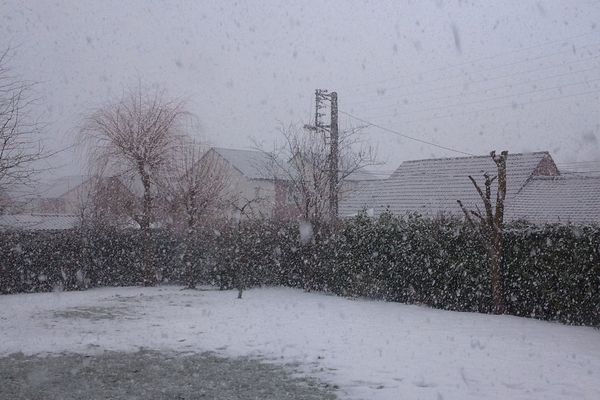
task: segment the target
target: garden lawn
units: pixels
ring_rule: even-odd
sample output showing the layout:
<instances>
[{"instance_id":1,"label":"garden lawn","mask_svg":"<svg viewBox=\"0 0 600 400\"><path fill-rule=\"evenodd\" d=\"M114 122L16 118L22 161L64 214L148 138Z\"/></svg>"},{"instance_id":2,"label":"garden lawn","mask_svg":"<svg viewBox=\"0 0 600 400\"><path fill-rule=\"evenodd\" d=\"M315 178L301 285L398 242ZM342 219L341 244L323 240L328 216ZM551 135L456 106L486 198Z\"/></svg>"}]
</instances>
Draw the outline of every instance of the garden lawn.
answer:
<instances>
[{"instance_id":1,"label":"garden lawn","mask_svg":"<svg viewBox=\"0 0 600 400\"><path fill-rule=\"evenodd\" d=\"M570 326L524 318L443 311L417 306L366 300L355 300L285 288L264 288L245 291L243 299L237 299L237 291L183 290L179 287L167 286L152 288L105 288L79 292L0 295L0 357L23 352L18 357L50 353L111 354L118 352L158 351L166 354L214 352L219 357L249 357L277 364L292 364L304 374L339 388L336 393L340 398L375 399L600 399L600 331L594 328Z\"/></svg>"}]
</instances>

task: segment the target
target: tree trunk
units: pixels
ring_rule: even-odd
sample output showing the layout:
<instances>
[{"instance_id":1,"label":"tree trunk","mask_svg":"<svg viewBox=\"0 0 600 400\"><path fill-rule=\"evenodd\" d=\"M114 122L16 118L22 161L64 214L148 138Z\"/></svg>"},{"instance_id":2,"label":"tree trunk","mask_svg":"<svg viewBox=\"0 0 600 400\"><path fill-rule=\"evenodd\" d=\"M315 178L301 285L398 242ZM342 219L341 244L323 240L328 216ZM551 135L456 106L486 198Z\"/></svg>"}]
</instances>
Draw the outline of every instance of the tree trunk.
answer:
<instances>
[{"instance_id":1,"label":"tree trunk","mask_svg":"<svg viewBox=\"0 0 600 400\"><path fill-rule=\"evenodd\" d=\"M490 279L494 314L504 314L506 310L504 294L502 270L503 265L502 246L502 238L500 233L496 232L495 231L488 246L488 251L490 266Z\"/></svg>"},{"instance_id":2,"label":"tree trunk","mask_svg":"<svg viewBox=\"0 0 600 400\"><path fill-rule=\"evenodd\" d=\"M195 230L190 228L187 233L185 238L183 260L184 264L185 278L186 285L188 289L196 289L199 278L198 280L197 260L194 260L192 252L193 244L193 240L196 234Z\"/></svg>"},{"instance_id":3,"label":"tree trunk","mask_svg":"<svg viewBox=\"0 0 600 400\"><path fill-rule=\"evenodd\" d=\"M151 243L152 239L150 230L144 228L142 238L142 260L143 286L153 286L156 282L156 275L153 267L153 263L151 251Z\"/></svg>"},{"instance_id":4,"label":"tree trunk","mask_svg":"<svg viewBox=\"0 0 600 400\"><path fill-rule=\"evenodd\" d=\"M150 249L151 245L150 218L152 203L150 177L146 171L143 164L139 162L138 167L138 171L140 174L144 192L142 202L142 214L139 222L141 231L143 232L142 239L142 259L143 281L144 286L153 286L156 282L156 275L153 266L153 262Z\"/></svg>"},{"instance_id":5,"label":"tree trunk","mask_svg":"<svg viewBox=\"0 0 600 400\"><path fill-rule=\"evenodd\" d=\"M142 207L142 216L140 224L140 227L142 230L146 230L150 228L150 216L152 203L150 179L148 175L144 173L142 176L142 182L144 190L143 196Z\"/></svg>"}]
</instances>

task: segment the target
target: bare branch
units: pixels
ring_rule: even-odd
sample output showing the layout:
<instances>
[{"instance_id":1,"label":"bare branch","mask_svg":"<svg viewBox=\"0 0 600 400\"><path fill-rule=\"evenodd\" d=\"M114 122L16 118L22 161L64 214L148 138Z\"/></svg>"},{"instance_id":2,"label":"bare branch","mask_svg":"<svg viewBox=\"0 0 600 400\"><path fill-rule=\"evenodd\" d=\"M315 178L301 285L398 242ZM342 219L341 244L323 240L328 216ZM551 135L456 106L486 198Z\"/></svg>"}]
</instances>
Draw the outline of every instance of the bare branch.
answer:
<instances>
[{"instance_id":1,"label":"bare branch","mask_svg":"<svg viewBox=\"0 0 600 400\"><path fill-rule=\"evenodd\" d=\"M32 117L30 108L32 103L31 93L34 85L21 79L17 76L13 75L7 65L9 48L0 54L0 191L6 190L9 186L28 184L39 171L35 168L35 163L46 157L39 137L41 128L40 124Z\"/></svg>"},{"instance_id":2,"label":"bare branch","mask_svg":"<svg viewBox=\"0 0 600 400\"><path fill-rule=\"evenodd\" d=\"M207 145L197 141L191 140L186 142L179 148L170 172L162 184L163 192L163 197L167 204L174 224L177 225L177 221L184 222L185 227L189 232L193 231L203 218L208 218L209 214L231 203L232 194L229 190L231 177L226 166L219 157L209 150Z\"/></svg>"},{"instance_id":3,"label":"bare branch","mask_svg":"<svg viewBox=\"0 0 600 400\"><path fill-rule=\"evenodd\" d=\"M317 222L324 220L329 211L329 194L331 189L330 152L326 137L312 131L291 124L280 128L282 142L275 145L274 151L266 151L259 145L255 146L266 155L270 161L269 173L281 182L285 182L297 211L298 216L306 220ZM357 172L367 166L376 164L374 148L365 145L358 139L359 128L341 131L338 144L339 159L338 182L334 189L340 196L352 189L348 184L348 180Z\"/></svg>"}]
</instances>

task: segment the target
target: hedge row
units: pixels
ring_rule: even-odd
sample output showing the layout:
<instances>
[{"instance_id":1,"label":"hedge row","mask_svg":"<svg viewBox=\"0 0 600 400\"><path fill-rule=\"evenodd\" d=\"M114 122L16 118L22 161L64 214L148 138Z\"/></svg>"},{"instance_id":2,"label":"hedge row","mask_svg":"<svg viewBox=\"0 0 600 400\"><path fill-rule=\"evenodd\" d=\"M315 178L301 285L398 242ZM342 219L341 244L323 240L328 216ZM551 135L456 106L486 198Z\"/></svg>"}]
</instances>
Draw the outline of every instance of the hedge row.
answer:
<instances>
[{"instance_id":1,"label":"hedge row","mask_svg":"<svg viewBox=\"0 0 600 400\"><path fill-rule=\"evenodd\" d=\"M362 216L346 221L335 231L325 227L312 227L314 233L308 239L301 235L297 225L248 224L237 229L220 232L212 253L212 266L208 271L211 281L220 283L222 287L235 287L236 270L245 281L236 286L253 286L263 284L275 284L329 292L345 296L361 296L398 302L423 304L449 310L477 312L492 312L492 305L486 252L480 238L472 227L460 220L448 218L428 219L415 216L401 217L385 214L377 219ZM504 281L508 314L600 327L600 226L586 226L550 225L539 227L521 224L507 227L505 235L505 254Z\"/></svg>"},{"instance_id":2,"label":"hedge row","mask_svg":"<svg viewBox=\"0 0 600 400\"><path fill-rule=\"evenodd\" d=\"M5 293L84 288L94 286L147 284L156 281L181 282L199 281L218 285L222 288L244 288L262 285L281 285L329 292L346 296L362 296L399 302L424 304L439 308L460 311L491 312L491 299L486 254L480 239L472 228L459 220L449 218L427 219L416 216L400 217L385 214L377 219L360 216L343 222L334 229L329 227L265 222L248 222L238 226L207 229L192 237L183 238L167 231L153 231L149 237L135 231L89 230L53 233L0 233L0 292ZM600 327L600 228L551 225L541 227L515 225L507 227L505 238L505 276L506 300L510 314Z\"/></svg>"},{"instance_id":3,"label":"hedge row","mask_svg":"<svg viewBox=\"0 0 600 400\"><path fill-rule=\"evenodd\" d=\"M138 285L147 284L149 279L153 282L158 281L179 281L181 270L179 263L173 257L179 244L177 238L167 232L153 232L150 240L139 231L97 230L80 230L76 231L42 232L0 232L0 293L35 292L84 289L89 287ZM151 271L144 271L144 260L150 258Z\"/></svg>"}]
</instances>

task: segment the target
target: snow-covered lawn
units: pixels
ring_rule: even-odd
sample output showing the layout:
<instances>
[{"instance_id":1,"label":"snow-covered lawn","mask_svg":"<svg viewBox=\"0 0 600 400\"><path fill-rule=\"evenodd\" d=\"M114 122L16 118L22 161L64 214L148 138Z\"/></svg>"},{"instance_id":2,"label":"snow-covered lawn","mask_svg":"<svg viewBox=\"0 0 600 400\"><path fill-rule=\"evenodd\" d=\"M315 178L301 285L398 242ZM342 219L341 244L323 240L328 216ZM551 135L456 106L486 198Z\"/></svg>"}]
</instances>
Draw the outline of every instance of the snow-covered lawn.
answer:
<instances>
[{"instance_id":1,"label":"snow-covered lawn","mask_svg":"<svg viewBox=\"0 0 600 400\"><path fill-rule=\"evenodd\" d=\"M341 398L390 399L600 399L600 330L583 327L574 327L522 318L441 311L423 307L364 300L353 300L283 288L266 288L247 291L240 301L232 291L193 291L172 287L154 288L106 288L80 292L12 295L0 296L0 357L17 351L27 354L64 352L135 351L139 348L196 352L213 351L226 356L251 356L285 363L300 362L305 372L339 386Z\"/></svg>"}]
</instances>

